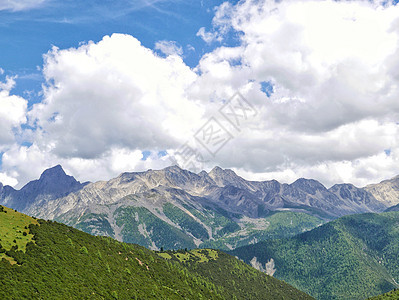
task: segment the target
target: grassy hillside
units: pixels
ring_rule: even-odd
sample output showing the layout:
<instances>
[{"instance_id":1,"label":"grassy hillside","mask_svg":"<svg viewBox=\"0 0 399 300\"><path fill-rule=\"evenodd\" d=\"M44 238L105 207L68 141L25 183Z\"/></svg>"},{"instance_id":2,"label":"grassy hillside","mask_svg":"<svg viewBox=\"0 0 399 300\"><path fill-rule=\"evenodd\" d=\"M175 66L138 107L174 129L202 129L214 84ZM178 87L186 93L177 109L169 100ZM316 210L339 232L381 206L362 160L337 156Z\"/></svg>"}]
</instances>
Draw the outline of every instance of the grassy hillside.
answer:
<instances>
[{"instance_id":1,"label":"grassy hillside","mask_svg":"<svg viewBox=\"0 0 399 300\"><path fill-rule=\"evenodd\" d=\"M19 244L6 249L5 255L16 263L12 264L5 258L0 261L0 299L172 299L310 299L310 297L283 282L259 272L231 256L219 251L206 249L186 251L153 252L141 246L118 242L108 237L96 237L56 222L37 220L7 209L0 209L0 223L9 225L1 227L0 238L8 241L11 235L19 236L21 229L27 227L28 233L24 235L26 244L22 252L22 238ZM13 225L8 223L12 214Z\"/></svg>"},{"instance_id":2,"label":"grassy hillside","mask_svg":"<svg viewBox=\"0 0 399 300\"><path fill-rule=\"evenodd\" d=\"M399 263L398 259L399 249L399 211L379 214L365 214L346 216L326 224L310 231L291 238L263 242L253 245L239 248L230 252L248 263L255 258L263 265L273 259L276 271L274 276L285 281L319 299L363 299L386 292L398 287L399 277Z\"/></svg>"},{"instance_id":3,"label":"grassy hillside","mask_svg":"<svg viewBox=\"0 0 399 300\"><path fill-rule=\"evenodd\" d=\"M29 233L28 225L33 224L38 224L37 220L25 215L19 213L14 210L1 206L0 207L0 212L2 217L0 219L0 261L4 258L10 262L11 264L15 264L16 262L12 257L8 256L5 252L11 250L12 246L13 247L22 251L25 252L27 243L32 242L33 235Z\"/></svg>"},{"instance_id":4,"label":"grassy hillside","mask_svg":"<svg viewBox=\"0 0 399 300\"><path fill-rule=\"evenodd\" d=\"M398 288L387 293L370 298L368 299L373 300L398 300L399 298L399 292Z\"/></svg>"}]
</instances>

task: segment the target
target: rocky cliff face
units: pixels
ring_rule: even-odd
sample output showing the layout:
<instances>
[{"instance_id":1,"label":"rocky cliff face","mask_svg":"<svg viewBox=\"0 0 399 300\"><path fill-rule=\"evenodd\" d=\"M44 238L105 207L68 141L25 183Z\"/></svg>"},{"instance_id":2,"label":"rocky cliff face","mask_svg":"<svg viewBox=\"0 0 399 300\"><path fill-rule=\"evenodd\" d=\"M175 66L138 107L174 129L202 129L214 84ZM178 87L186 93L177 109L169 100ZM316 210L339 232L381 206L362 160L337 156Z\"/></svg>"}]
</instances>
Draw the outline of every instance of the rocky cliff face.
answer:
<instances>
[{"instance_id":1,"label":"rocky cliff face","mask_svg":"<svg viewBox=\"0 0 399 300\"><path fill-rule=\"evenodd\" d=\"M364 189L372 194L377 200L381 202L387 206L392 206L398 204L399 204L399 176L397 176L393 178L392 179L383 181L377 184L372 184L365 187Z\"/></svg>"},{"instance_id":2,"label":"rocky cliff face","mask_svg":"<svg viewBox=\"0 0 399 300\"><path fill-rule=\"evenodd\" d=\"M353 209L356 213L373 212L378 212L382 211L386 209L386 205L375 198L373 194L364 189L358 188L351 184L336 184L328 190L333 193L341 200L340 205L337 209Z\"/></svg>"}]
</instances>

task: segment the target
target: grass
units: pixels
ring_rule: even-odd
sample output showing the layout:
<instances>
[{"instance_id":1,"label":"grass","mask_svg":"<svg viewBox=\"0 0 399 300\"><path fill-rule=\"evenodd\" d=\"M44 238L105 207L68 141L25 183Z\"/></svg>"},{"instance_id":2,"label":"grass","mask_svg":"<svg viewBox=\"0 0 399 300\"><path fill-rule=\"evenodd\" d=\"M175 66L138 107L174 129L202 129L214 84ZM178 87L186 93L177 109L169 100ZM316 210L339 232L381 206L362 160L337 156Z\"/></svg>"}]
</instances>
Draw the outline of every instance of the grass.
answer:
<instances>
[{"instance_id":1,"label":"grass","mask_svg":"<svg viewBox=\"0 0 399 300\"><path fill-rule=\"evenodd\" d=\"M159 256L165 259L170 259L173 257L169 254L164 252L160 253L158 253Z\"/></svg>"},{"instance_id":2,"label":"grass","mask_svg":"<svg viewBox=\"0 0 399 300\"><path fill-rule=\"evenodd\" d=\"M211 260L215 260L218 258L218 254L217 251L210 249L204 249L202 250L196 249L191 251L192 254L200 259L199 262L207 262Z\"/></svg>"},{"instance_id":3,"label":"grass","mask_svg":"<svg viewBox=\"0 0 399 300\"><path fill-rule=\"evenodd\" d=\"M396 289L389 292L375 297L369 298L371 300L399 300L399 289Z\"/></svg>"},{"instance_id":4,"label":"grass","mask_svg":"<svg viewBox=\"0 0 399 300\"><path fill-rule=\"evenodd\" d=\"M29 233L28 225L33 224L38 224L37 220L33 218L15 211L15 210L1 206L2 209L0 209L0 213L2 216L0 219L0 243L2 247L7 251L11 250L12 246L17 246L19 250L25 252L27 243L32 241L33 235ZM3 257L12 264L16 263L14 259L8 256L4 253L0 253L0 261Z\"/></svg>"},{"instance_id":5,"label":"grass","mask_svg":"<svg viewBox=\"0 0 399 300\"><path fill-rule=\"evenodd\" d=\"M168 260L173 259L178 260L178 261L183 263L190 262L202 263L207 262L218 259L218 253L216 250L208 249L193 249L195 250L186 251L182 250L176 251L158 252L157 254L161 257Z\"/></svg>"}]
</instances>

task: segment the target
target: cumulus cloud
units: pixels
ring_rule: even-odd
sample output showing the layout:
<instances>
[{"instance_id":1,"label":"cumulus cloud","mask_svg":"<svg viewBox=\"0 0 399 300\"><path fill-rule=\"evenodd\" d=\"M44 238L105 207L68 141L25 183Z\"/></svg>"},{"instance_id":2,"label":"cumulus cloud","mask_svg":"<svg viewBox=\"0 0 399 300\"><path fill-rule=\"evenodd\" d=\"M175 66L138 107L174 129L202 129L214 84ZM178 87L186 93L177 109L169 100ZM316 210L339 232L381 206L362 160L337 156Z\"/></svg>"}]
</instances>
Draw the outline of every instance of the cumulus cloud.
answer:
<instances>
[{"instance_id":1,"label":"cumulus cloud","mask_svg":"<svg viewBox=\"0 0 399 300\"><path fill-rule=\"evenodd\" d=\"M43 5L47 0L0 0L0 11L3 10L18 11L27 10L39 7Z\"/></svg>"},{"instance_id":2,"label":"cumulus cloud","mask_svg":"<svg viewBox=\"0 0 399 300\"><path fill-rule=\"evenodd\" d=\"M5 82L0 82L0 151L4 150L7 145L12 144L15 140L15 135L20 129L20 125L26 123L27 101L19 96L11 95L10 96L10 92L15 85L15 78L7 76Z\"/></svg>"},{"instance_id":3,"label":"cumulus cloud","mask_svg":"<svg viewBox=\"0 0 399 300\"><path fill-rule=\"evenodd\" d=\"M104 37L100 42L83 45L78 48L61 50L54 48L45 56L44 74L48 84L44 91L44 100L33 108L29 115L32 123L39 127L40 142L47 145L52 145L52 152L60 157L97 158L114 147L126 147L133 150L142 149L157 149L161 150L176 146L180 143L179 138L196 118L197 105L185 97L185 90L190 86L197 76L182 60L179 56L173 55L162 58L149 49L142 46L138 40L129 35L116 34Z\"/></svg>"},{"instance_id":4,"label":"cumulus cloud","mask_svg":"<svg viewBox=\"0 0 399 300\"><path fill-rule=\"evenodd\" d=\"M277 3L273 1L242 1L237 6L223 5L214 23L222 27L222 32L228 26L241 33L242 46L238 48L239 56L243 66L249 69L254 80L274 82L276 93L272 100L275 104L270 114L273 121L288 127L312 131L324 131L374 115L380 116L388 114L394 108L396 112L398 107L392 93L396 92L392 63L396 61L393 56L397 50L398 33L395 29L399 8L395 6L383 7L366 2L300 1L283 1ZM211 59L229 67L229 58L219 50L203 58L203 65L215 67Z\"/></svg>"},{"instance_id":5,"label":"cumulus cloud","mask_svg":"<svg viewBox=\"0 0 399 300\"><path fill-rule=\"evenodd\" d=\"M393 5L359 1L344 2L334 1L254 1L246 0L235 5L225 2L216 12L211 31L216 36L225 36L232 32L238 32L242 43L234 47L220 47L203 56L197 68L202 75L198 80L198 91L221 100L232 90L240 89L246 98L255 105L259 113L226 148L219 153L217 160L219 164L237 169L254 178L276 176L286 181L301 176L318 178L328 185L334 182L350 181L359 184L381 179L377 171L384 165L392 165L384 170L384 176L389 177L399 173L396 159L399 148L397 141L399 111L398 68L398 26L399 7ZM261 82L267 82L273 86L273 93L269 97L261 91ZM350 172L341 165L350 165ZM385 154L384 149L390 149L390 155ZM365 169L365 161L371 166Z\"/></svg>"}]
</instances>

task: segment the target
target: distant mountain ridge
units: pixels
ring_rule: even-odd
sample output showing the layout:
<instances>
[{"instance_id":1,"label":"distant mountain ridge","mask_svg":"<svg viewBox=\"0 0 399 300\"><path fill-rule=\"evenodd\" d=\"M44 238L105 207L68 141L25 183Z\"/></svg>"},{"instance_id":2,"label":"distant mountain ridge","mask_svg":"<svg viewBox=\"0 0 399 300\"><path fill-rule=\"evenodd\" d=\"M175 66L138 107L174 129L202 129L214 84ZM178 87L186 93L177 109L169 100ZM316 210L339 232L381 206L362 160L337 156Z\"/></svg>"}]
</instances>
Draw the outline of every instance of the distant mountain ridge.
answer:
<instances>
[{"instance_id":1,"label":"distant mountain ridge","mask_svg":"<svg viewBox=\"0 0 399 300\"><path fill-rule=\"evenodd\" d=\"M0 186L0 203L28 214L47 219L54 219L95 235L107 235L122 241L140 244L156 250L162 247L166 249L204 247L216 247L222 249L229 249L271 238L289 236L314 228L325 221L349 214L369 212L381 212L387 209L387 202L380 202L368 191L349 184L338 184L328 189L316 180L300 178L291 184L282 184L275 180L267 181L248 181L239 176L232 170L215 167L209 172L203 171L197 174L173 165L161 170L150 170L142 172L126 172L111 180L82 184L66 174L59 165L43 172L39 180L30 182L20 190Z\"/></svg>"}]
</instances>

